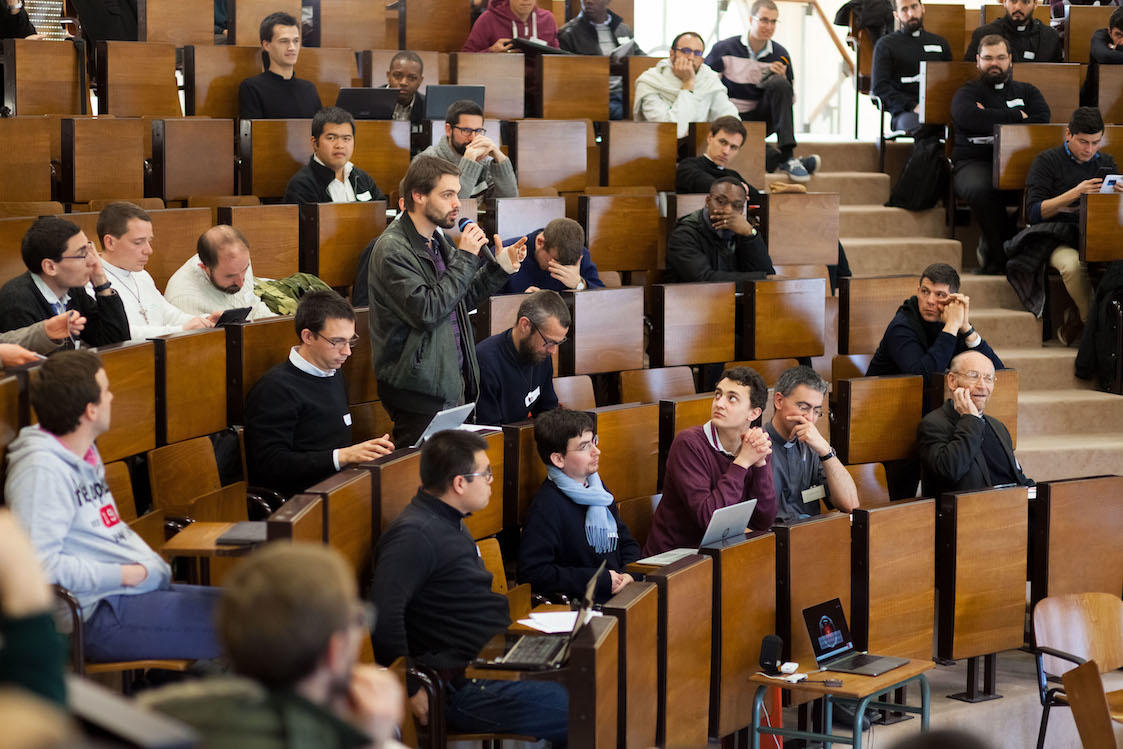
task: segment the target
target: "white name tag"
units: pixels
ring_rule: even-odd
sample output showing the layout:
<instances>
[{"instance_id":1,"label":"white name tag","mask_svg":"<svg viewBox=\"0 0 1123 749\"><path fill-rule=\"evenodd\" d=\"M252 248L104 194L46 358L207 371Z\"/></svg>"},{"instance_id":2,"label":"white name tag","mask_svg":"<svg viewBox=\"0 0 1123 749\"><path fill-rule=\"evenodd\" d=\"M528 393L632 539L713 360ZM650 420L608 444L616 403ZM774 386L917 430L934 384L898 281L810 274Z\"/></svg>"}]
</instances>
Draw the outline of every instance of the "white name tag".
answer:
<instances>
[{"instance_id":1,"label":"white name tag","mask_svg":"<svg viewBox=\"0 0 1123 749\"><path fill-rule=\"evenodd\" d=\"M364 191L364 192L356 195L357 201L368 201L372 200L372 194L368 191Z\"/></svg>"},{"instance_id":2,"label":"white name tag","mask_svg":"<svg viewBox=\"0 0 1123 749\"><path fill-rule=\"evenodd\" d=\"M540 395L541 390L540 386L527 393L525 398L524 405L528 408L534 403L536 402Z\"/></svg>"},{"instance_id":3,"label":"white name tag","mask_svg":"<svg viewBox=\"0 0 1123 749\"><path fill-rule=\"evenodd\" d=\"M1023 54L1024 59L1031 60L1035 59L1035 53L1027 50Z\"/></svg>"},{"instance_id":4,"label":"white name tag","mask_svg":"<svg viewBox=\"0 0 1123 749\"><path fill-rule=\"evenodd\" d=\"M344 414L343 419L345 425L350 426L352 425L352 417L350 413L346 413L348 414Z\"/></svg>"},{"instance_id":5,"label":"white name tag","mask_svg":"<svg viewBox=\"0 0 1123 749\"><path fill-rule=\"evenodd\" d=\"M901 76L900 81L902 84L909 83L919 83L921 76L919 75L902 77Z\"/></svg>"},{"instance_id":6,"label":"white name tag","mask_svg":"<svg viewBox=\"0 0 1123 749\"><path fill-rule=\"evenodd\" d=\"M810 503L825 498L826 494L825 487L822 485L816 485L802 491L802 501L805 503Z\"/></svg>"},{"instance_id":7,"label":"white name tag","mask_svg":"<svg viewBox=\"0 0 1123 749\"><path fill-rule=\"evenodd\" d=\"M927 44L923 46L925 52L930 52L939 53L943 51L943 46L936 44Z\"/></svg>"},{"instance_id":8,"label":"white name tag","mask_svg":"<svg viewBox=\"0 0 1123 749\"><path fill-rule=\"evenodd\" d=\"M1015 99L1007 100L1006 105L1007 103L1008 108L1014 108L1024 106L1024 101L1020 97Z\"/></svg>"}]
</instances>

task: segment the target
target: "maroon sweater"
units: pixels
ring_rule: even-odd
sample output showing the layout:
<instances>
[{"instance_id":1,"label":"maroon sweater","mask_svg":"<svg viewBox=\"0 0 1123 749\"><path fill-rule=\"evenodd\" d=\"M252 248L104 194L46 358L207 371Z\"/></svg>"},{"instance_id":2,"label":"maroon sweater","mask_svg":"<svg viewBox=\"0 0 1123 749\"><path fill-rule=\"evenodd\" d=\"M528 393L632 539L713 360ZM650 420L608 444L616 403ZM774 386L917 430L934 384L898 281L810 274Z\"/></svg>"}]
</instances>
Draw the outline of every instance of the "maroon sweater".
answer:
<instances>
[{"instance_id":1,"label":"maroon sweater","mask_svg":"<svg viewBox=\"0 0 1123 749\"><path fill-rule=\"evenodd\" d=\"M673 441L667 460L662 499L656 509L651 529L644 548L644 555L654 555L674 548L698 546L715 510L755 498L757 503L750 521L750 527L757 530L769 530L776 516L776 501L771 466L743 468L733 463L732 457L712 447L703 432L703 427L693 427L678 434Z\"/></svg>"}]
</instances>

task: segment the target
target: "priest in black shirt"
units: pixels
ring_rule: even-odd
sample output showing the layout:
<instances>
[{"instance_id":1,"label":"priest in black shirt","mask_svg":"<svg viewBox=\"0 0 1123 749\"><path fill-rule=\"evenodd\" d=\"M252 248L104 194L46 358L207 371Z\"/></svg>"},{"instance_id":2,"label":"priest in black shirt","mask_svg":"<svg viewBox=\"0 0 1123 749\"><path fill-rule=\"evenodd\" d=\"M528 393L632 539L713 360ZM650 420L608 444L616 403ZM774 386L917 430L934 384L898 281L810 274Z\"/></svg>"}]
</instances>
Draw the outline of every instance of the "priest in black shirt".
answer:
<instances>
[{"instance_id":1,"label":"priest in black shirt","mask_svg":"<svg viewBox=\"0 0 1123 749\"><path fill-rule=\"evenodd\" d=\"M971 41L963 59L969 61L974 59L983 45L985 37L996 34L1005 38L1011 46L1011 53L1015 62L1061 62L1063 48L1059 36L1048 23L1044 23L1033 17L1033 12L1037 5L1037 0L1004 0L1005 15L995 21L978 27L973 31Z\"/></svg>"},{"instance_id":2,"label":"priest in black shirt","mask_svg":"<svg viewBox=\"0 0 1123 749\"><path fill-rule=\"evenodd\" d=\"M294 72L301 46L301 31L297 19L287 13L279 12L268 15L261 23L260 32L264 72L242 81L239 88L239 119L260 119L311 118L322 106L317 90L312 83L295 77Z\"/></svg>"},{"instance_id":3,"label":"priest in black shirt","mask_svg":"<svg viewBox=\"0 0 1123 749\"><path fill-rule=\"evenodd\" d=\"M675 192L679 194L707 193L715 180L722 177L732 177L747 186L749 203L761 206L760 192L746 181L739 173L728 166L743 146L748 134L740 118L726 115L715 119L711 124L703 155L683 159L677 164L676 173Z\"/></svg>"},{"instance_id":4,"label":"priest in black shirt","mask_svg":"<svg viewBox=\"0 0 1123 749\"><path fill-rule=\"evenodd\" d=\"M953 59L947 39L923 29L924 6L921 0L895 0L895 16L900 26L898 31L881 37L875 45L873 59L871 93L881 101L883 109L891 114L891 128L896 131L905 131L915 136L921 132L917 109L919 102L920 62L925 61L949 61Z\"/></svg>"},{"instance_id":5,"label":"priest in black shirt","mask_svg":"<svg viewBox=\"0 0 1123 749\"><path fill-rule=\"evenodd\" d=\"M253 386L247 398L245 437L250 484L269 488L288 496L299 492L347 466L365 462L390 453L395 448L387 435L353 445L351 416L343 375L339 372L356 342L354 313L349 303L333 291L313 291L301 297L293 322L301 343L292 348L286 361L274 366Z\"/></svg>"}]
</instances>

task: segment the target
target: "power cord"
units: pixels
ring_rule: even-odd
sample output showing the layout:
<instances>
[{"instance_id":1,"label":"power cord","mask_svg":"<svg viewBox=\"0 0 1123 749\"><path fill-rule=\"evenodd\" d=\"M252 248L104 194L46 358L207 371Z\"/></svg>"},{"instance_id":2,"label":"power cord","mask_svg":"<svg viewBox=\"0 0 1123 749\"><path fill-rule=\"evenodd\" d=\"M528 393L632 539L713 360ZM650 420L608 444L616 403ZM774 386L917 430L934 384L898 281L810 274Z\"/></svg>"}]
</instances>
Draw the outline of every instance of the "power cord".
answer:
<instances>
[{"instance_id":1,"label":"power cord","mask_svg":"<svg viewBox=\"0 0 1123 749\"><path fill-rule=\"evenodd\" d=\"M779 736L775 734L769 734L775 743L776 749L782 749ZM771 719L766 706L762 703L762 707L764 711L766 720L771 728Z\"/></svg>"}]
</instances>

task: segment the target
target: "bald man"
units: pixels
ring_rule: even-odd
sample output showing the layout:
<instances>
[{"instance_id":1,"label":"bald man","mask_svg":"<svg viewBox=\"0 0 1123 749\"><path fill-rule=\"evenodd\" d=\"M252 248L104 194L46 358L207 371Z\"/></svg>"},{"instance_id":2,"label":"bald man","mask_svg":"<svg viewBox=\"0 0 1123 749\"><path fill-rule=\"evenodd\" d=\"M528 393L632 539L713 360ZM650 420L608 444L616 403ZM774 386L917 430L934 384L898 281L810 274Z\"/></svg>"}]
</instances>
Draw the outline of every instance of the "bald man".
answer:
<instances>
[{"instance_id":1,"label":"bald man","mask_svg":"<svg viewBox=\"0 0 1123 749\"><path fill-rule=\"evenodd\" d=\"M984 412L996 385L994 365L988 357L971 349L951 359L945 382L951 397L940 407L925 416L918 428L919 452L922 464L923 496L936 497L945 492L978 489L1006 485L1033 486L1034 482L1026 477L1014 455L1010 434L1002 422Z\"/></svg>"}]
</instances>

